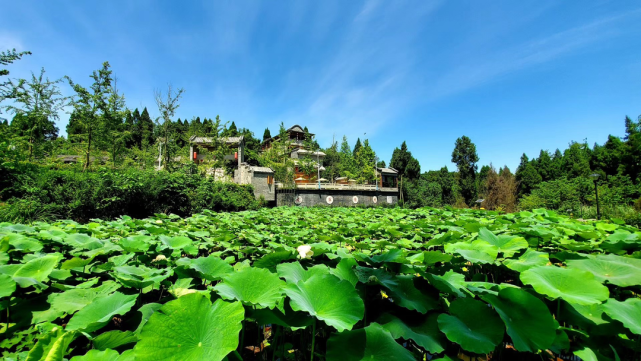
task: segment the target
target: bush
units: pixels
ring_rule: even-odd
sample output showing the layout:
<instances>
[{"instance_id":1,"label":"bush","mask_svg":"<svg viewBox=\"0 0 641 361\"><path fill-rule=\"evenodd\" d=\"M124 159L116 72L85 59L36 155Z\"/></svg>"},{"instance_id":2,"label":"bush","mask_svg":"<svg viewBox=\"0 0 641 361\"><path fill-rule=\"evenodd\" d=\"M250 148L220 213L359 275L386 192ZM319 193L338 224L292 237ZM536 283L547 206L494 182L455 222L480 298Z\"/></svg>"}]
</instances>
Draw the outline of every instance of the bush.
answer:
<instances>
[{"instance_id":1,"label":"bush","mask_svg":"<svg viewBox=\"0 0 641 361\"><path fill-rule=\"evenodd\" d=\"M137 218L143 218L158 213L172 213L182 216L187 216L205 209L217 211L239 211L259 208L259 203L254 197L252 187L218 182L198 174L132 169L121 171L105 169L84 173L78 171L49 169L43 167L11 176L17 181L0 189L0 197L6 200L6 204L0 208L0 221L22 222L58 218L87 221L93 218L112 219L125 215Z\"/></svg>"}]
</instances>

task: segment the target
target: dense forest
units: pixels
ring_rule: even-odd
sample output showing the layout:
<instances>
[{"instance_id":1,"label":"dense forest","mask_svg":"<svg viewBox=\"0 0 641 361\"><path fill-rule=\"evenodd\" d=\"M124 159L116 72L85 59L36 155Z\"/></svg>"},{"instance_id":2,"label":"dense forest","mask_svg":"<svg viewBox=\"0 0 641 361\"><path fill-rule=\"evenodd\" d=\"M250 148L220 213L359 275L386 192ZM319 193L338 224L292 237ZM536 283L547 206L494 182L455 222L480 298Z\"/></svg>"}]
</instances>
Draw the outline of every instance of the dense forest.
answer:
<instances>
[{"instance_id":1,"label":"dense forest","mask_svg":"<svg viewBox=\"0 0 641 361\"><path fill-rule=\"evenodd\" d=\"M107 61L90 75L90 82L77 82L67 77L50 80L43 69L28 79L10 78L8 69L0 69L0 220L23 221L61 217L74 219L111 218L124 214L143 217L150 214L171 212L184 215L207 208L218 210L239 210L260 207L246 187L230 184L222 185L205 176L207 168L224 167L230 172L232 165L221 160L198 165L189 160L189 138L194 135L216 138L244 135L247 163L272 167L281 181L288 177L287 155L282 151L261 151L261 142L272 137L270 129L264 129L262 138L257 138L252 131L212 115L201 114L188 119L175 118L185 90L170 88L155 92L155 107L129 108ZM465 135L457 139L450 158L457 168L424 171L405 143L395 149L388 163L378 157L367 140L357 139L353 148L346 136L324 148L308 136L306 147L325 152L323 177L331 180L339 176L351 178L360 183L375 182L375 167L388 166L398 170L402 207L475 207L508 212L538 208L554 209L576 217L596 218L597 188L602 215L641 225L641 119L624 118L625 136L621 138L610 135L602 145L571 142L566 150L541 150L537 157L531 159L524 153L515 172L505 166L497 169L490 163L480 166L475 144ZM0 53L0 66L5 67L31 53L12 50ZM63 111L70 111L65 137L61 137L56 122ZM311 176L316 172L312 158L300 164ZM63 87L70 89L71 96L63 96ZM222 144L219 150L222 154L230 151ZM283 134L285 127L282 123L278 132Z\"/></svg>"}]
</instances>

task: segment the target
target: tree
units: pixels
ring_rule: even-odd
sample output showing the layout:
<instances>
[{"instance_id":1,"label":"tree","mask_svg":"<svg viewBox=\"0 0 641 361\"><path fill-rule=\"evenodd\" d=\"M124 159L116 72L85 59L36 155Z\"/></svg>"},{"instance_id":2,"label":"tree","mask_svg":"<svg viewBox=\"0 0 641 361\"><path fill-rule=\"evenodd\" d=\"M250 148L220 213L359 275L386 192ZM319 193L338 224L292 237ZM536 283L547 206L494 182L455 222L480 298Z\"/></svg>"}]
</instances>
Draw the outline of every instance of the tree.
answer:
<instances>
[{"instance_id":1,"label":"tree","mask_svg":"<svg viewBox=\"0 0 641 361\"><path fill-rule=\"evenodd\" d=\"M376 155L375 153L369 144L367 138L355 154L354 152L354 157L357 169L359 181L364 183L375 180L376 176L375 169L375 161Z\"/></svg>"},{"instance_id":2,"label":"tree","mask_svg":"<svg viewBox=\"0 0 641 361\"><path fill-rule=\"evenodd\" d=\"M552 159L549 152L546 150L541 150L538 158L536 161L535 168L540 175L543 181L547 181L553 179L553 169Z\"/></svg>"},{"instance_id":3,"label":"tree","mask_svg":"<svg viewBox=\"0 0 641 361\"><path fill-rule=\"evenodd\" d=\"M641 115L635 123L626 116L626 127L625 146L623 154L624 171L635 183L640 184L641 182Z\"/></svg>"},{"instance_id":4,"label":"tree","mask_svg":"<svg viewBox=\"0 0 641 361\"><path fill-rule=\"evenodd\" d=\"M513 212L516 207L516 199L517 191L515 178L509 171L509 169L505 170L498 174L492 165L490 165L486 178L482 185L482 191L484 199L483 206L487 209L493 210L500 209L507 212Z\"/></svg>"},{"instance_id":5,"label":"tree","mask_svg":"<svg viewBox=\"0 0 641 361\"><path fill-rule=\"evenodd\" d=\"M386 166L386 162L384 160L380 160L379 162L378 160L377 167L381 168L385 168Z\"/></svg>"},{"instance_id":6,"label":"tree","mask_svg":"<svg viewBox=\"0 0 641 361\"><path fill-rule=\"evenodd\" d=\"M262 140L264 141L270 138L271 138L271 134L268 128L265 128L265 129Z\"/></svg>"},{"instance_id":7,"label":"tree","mask_svg":"<svg viewBox=\"0 0 641 361\"><path fill-rule=\"evenodd\" d=\"M476 180L477 163L479 160L475 146L467 136L463 136L456 140L454 149L452 155L452 162L457 165L459 176L459 185L461 190L461 194L467 205L472 204L476 199L477 187Z\"/></svg>"},{"instance_id":8,"label":"tree","mask_svg":"<svg viewBox=\"0 0 641 361\"><path fill-rule=\"evenodd\" d=\"M120 94L117 88L117 82L114 78L110 89L106 107L103 115L102 132L103 137L99 138L103 143L103 149L107 149L112 159L113 168L115 168L119 156L126 147L126 143L132 134L126 127L124 122L127 112L124 95Z\"/></svg>"},{"instance_id":9,"label":"tree","mask_svg":"<svg viewBox=\"0 0 641 361\"><path fill-rule=\"evenodd\" d=\"M155 143L154 134L154 123L152 120L146 107L145 107L140 115L138 124L137 128L137 132L140 136L140 145L141 149L145 150L151 145Z\"/></svg>"},{"instance_id":10,"label":"tree","mask_svg":"<svg viewBox=\"0 0 641 361\"><path fill-rule=\"evenodd\" d=\"M571 142L569 148L564 151L563 156L563 163L565 172L570 178L579 177L588 177L591 173L589 160L590 160L587 144L574 142Z\"/></svg>"},{"instance_id":11,"label":"tree","mask_svg":"<svg viewBox=\"0 0 641 361\"><path fill-rule=\"evenodd\" d=\"M159 111L161 115L157 121L161 131L162 138L161 142L165 144L165 167L170 163L172 149L171 145L175 140L171 130L172 118L174 117L175 113L179 106L179 101L185 89L180 88L175 92L170 84L168 87L166 95L166 98L160 90L156 90L154 93L155 100Z\"/></svg>"},{"instance_id":12,"label":"tree","mask_svg":"<svg viewBox=\"0 0 641 361\"><path fill-rule=\"evenodd\" d=\"M361 148L362 146L360 138L357 138L357 141L354 147L352 154L355 156L356 156L358 152Z\"/></svg>"},{"instance_id":13,"label":"tree","mask_svg":"<svg viewBox=\"0 0 641 361\"><path fill-rule=\"evenodd\" d=\"M356 167L352 151L350 147L346 136L343 136L340 149L340 175L344 177L354 177L356 172Z\"/></svg>"},{"instance_id":14,"label":"tree","mask_svg":"<svg viewBox=\"0 0 641 361\"><path fill-rule=\"evenodd\" d=\"M78 114L78 120L85 132L85 139L86 145L84 150L85 154L85 160L84 171L90 168L90 155L96 139L101 137L100 132L104 116L108 109L108 98L112 89L112 73L108 62L104 62L102 68L92 73L91 78L95 81L88 90L79 84L75 84L71 79L67 77L70 85L76 93L76 97L72 103L74 109Z\"/></svg>"},{"instance_id":15,"label":"tree","mask_svg":"<svg viewBox=\"0 0 641 361\"><path fill-rule=\"evenodd\" d=\"M0 66L6 66L12 63L17 60L21 59L25 55L31 55L31 52L28 51L18 52L14 49L0 52ZM16 94L15 93L16 90L14 86L15 84L10 81L0 81L0 104L6 99L14 98ZM8 69L0 69L0 76L8 76L10 73Z\"/></svg>"},{"instance_id":16,"label":"tree","mask_svg":"<svg viewBox=\"0 0 641 361\"><path fill-rule=\"evenodd\" d=\"M20 80L16 83L9 79L9 84L13 88L14 104L6 108L15 114L21 114L24 121L21 125L24 136L28 139L29 149L29 159L33 157L34 146L36 147L45 141L57 139L58 133L58 129L55 124L55 120L59 119L58 113L67 105L68 97L63 97L57 85L62 79L52 81L44 77L45 72L43 67L38 77L33 73L30 81Z\"/></svg>"}]
</instances>

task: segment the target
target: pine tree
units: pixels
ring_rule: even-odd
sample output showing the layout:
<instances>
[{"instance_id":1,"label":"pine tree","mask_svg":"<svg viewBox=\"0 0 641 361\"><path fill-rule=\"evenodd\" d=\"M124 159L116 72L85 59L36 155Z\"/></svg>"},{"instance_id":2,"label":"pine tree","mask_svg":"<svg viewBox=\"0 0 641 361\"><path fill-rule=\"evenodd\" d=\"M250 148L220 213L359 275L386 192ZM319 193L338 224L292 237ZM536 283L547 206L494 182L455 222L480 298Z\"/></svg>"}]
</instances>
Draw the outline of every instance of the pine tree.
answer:
<instances>
[{"instance_id":1,"label":"pine tree","mask_svg":"<svg viewBox=\"0 0 641 361\"><path fill-rule=\"evenodd\" d=\"M360 150L362 146L360 138L358 138L353 150L352 154L355 156L357 155L359 150Z\"/></svg>"},{"instance_id":2,"label":"pine tree","mask_svg":"<svg viewBox=\"0 0 641 361\"><path fill-rule=\"evenodd\" d=\"M461 190L461 194L467 204L470 205L476 201L477 191L476 175L477 168L476 164L479 160L474 143L466 136L456 139L454 150L452 154L452 162L458 165L457 166L459 177L459 185Z\"/></svg>"},{"instance_id":3,"label":"pine tree","mask_svg":"<svg viewBox=\"0 0 641 361\"><path fill-rule=\"evenodd\" d=\"M263 136L263 143L266 140L271 138L271 136L270 132L268 128L265 128L265 130Z\"/></svg>"},{"instance_id":4,"label":"pine tree","mask_svg":"<svg viewBox=\"0 0 641 361\"><path fill-rule=\"evenodd\" d=\"M68 124L66 128L68 140L73 143L77 143L83 140L79 138L83 134L85 134L85 130L81 121L79 118L80 117L79 112L74 109L71 114L69 120Z\"/></svg>"},{"instance_id":5,"label":"pine tree","mask_svg":"<svg viewBox=\"0 0 641 361\"><path fill-rule=\"evenodd\" d=\"M151 145L155 144L154 131L154 123L151 118L146 107L145 107L142 112L140 116L140 120L138 124L138 131L140 135L141 142L140 143L141 149L147 149Z\"/></svg>"}]
</instances>

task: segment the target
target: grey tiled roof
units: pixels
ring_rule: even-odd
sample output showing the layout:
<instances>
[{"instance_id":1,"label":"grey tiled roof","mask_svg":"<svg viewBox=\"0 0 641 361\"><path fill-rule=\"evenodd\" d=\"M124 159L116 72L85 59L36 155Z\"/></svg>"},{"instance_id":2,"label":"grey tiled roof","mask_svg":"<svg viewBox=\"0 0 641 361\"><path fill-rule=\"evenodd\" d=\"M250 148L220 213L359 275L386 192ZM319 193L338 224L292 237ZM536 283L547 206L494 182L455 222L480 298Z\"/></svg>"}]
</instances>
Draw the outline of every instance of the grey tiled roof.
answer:
<instances>
[{"instance_id":1,"label":"grey tiled roof","mask_svg":"<svg viewBox=\"0 0 641 361\"><path fill-rule=\"evenodd\" d=\"M195 136L195 135L189 138L190 143L209 144L213 143L213 138L207 137ZM244 136L239 136L237 137L220 137L219 140L224 142L227 144L234 144L242 142L244 138Z\"/></svg>"},{"instance_id":2,"label":"grey tiled roof","mask_svg":"<svg viewBox=\"0 0 641 361\"><path fill-rule=\"evenodd\" d=\"M254 172L267 173L273 173L273 171L271 168L267 167L251 166L250 169L251 170Z\"/></svg>"}]
</instances>

